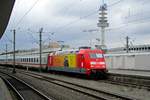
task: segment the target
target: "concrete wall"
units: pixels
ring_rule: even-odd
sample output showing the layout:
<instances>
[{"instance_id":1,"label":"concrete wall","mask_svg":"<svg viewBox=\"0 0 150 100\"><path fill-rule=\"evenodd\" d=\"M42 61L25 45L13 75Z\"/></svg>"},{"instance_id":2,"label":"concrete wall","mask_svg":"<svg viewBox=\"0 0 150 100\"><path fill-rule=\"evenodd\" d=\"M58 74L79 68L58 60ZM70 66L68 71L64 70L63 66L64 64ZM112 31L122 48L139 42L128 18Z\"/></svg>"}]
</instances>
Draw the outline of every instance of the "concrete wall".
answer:
<instances>
[{"instance_id":1,"label":"concrete wall","mask_svg":"<svg viewBox=\"0 0 150 100\"><path fill-rule=\"evenodd\" d=\"M114 69L119 69L117 68L122 69L128 69L143 70L150 70L150 53L145 53L147 54L142 53L144 54L109 54L105 55L106 65L107 63L107 68Z\"/></svg>"}]
</instances>

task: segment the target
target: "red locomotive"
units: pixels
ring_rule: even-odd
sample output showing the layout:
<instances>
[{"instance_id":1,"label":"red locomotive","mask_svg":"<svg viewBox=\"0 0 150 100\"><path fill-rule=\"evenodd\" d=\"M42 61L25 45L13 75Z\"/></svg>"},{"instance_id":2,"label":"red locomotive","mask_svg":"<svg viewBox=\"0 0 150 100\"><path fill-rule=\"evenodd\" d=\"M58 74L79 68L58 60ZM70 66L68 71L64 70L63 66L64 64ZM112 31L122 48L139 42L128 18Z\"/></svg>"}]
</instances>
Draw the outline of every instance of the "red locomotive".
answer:
<instances>
[{"instance_id":1,"label":"red locomotive","mask_svg":"<svg viewBox=\"0 0 150 100\"><path fill-rule=\"evenodd\" d=\"M102 75L106 75L106 71L107 72L105 60L103 55L103 51L102 50L94 49L96 50L86 49L81 49L78 51L62 51L50 54L49 53L48 60L48 70L61 71L74 73L85 74L89 76L91 75L98 76Z\"/></svg>"}]
</instances>

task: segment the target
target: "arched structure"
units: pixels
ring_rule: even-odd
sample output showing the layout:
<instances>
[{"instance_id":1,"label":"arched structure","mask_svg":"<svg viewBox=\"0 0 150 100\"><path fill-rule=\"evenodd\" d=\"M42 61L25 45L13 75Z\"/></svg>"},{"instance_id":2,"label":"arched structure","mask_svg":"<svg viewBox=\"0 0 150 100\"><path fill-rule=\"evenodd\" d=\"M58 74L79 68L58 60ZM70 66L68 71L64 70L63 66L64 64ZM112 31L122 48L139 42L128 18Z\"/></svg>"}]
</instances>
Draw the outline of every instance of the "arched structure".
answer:
<instances>
[{"instance_id":1,"label":"arched structure","mask_svg":"<svg viewBox=\"0 0 150 100\"><path fill-rule=\"evenodd\" d=\"M15 0L1 0L0 3L0 39L2 37L3 33L4 33L9 21L10 16L15 2Z\"/></svg>"}]
</instances>

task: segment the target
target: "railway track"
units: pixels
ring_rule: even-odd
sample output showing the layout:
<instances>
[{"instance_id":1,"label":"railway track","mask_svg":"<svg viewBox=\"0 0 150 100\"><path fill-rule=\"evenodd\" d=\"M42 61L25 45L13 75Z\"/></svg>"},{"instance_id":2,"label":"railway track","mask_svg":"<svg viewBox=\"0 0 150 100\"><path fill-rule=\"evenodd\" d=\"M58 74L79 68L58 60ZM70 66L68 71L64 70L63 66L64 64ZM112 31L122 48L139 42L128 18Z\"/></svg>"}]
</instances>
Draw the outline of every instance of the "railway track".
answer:
<instances>
[{"instance_id":1,"label":"railway track","mask_svg":"<svg viewBox=\"0 0 150 100\"><path fill-rule=\"evenodd\" d=\"M119 82L111 80L103 80L105 81L100 81L98 82L102 82L110 84L114 84L122 86L130 87L142 89L150 90L150 86L148 85L139 85L131 83L125 82Z\"/></svg>"},{"instance_id":2,"label":"railway track","mask_svg":"<svg viewBox=\"0 0 150 100\"><path fill-rule=\"evenodd\" d=\"M65 87L65 88L73 90L78 92L92 97L97 99L104 100L138 100L138 99L124 95L116 94L118 93L113 93L103 90L99 90L88 87L81 85L73 83L58 79L48 77L34 73L26 72L24 71L22 72L23 71L19 72L25 75L31 76L32 77L37 78L41 80L45 80L46 81L54 84L60 86Z\"/></svg>"},{"instance_id":3,"label":"railway track","mask_svg":"<svg viewBox=\"0 0 150 100\"><path fill-rule=\"evenodd\" d=\"M118 77L122 77L118 75L117 77L118 78L113 79L111 78L107 80L101 80L98 82L102 82L110 84L116 84L117 85L130 87L142 89L150 90L150 85L148 81L150 81L149 79L143 82L143 83L139 81L135 82L137 83L132 82L132 80L128 80L126 79L125 81L119 78ZM144 79L143 77L143 79L141 78L143 81ZM138 77L137 81L139 79ZM113 77L112 75L111 77ZM109 76L110 76L110 75L109 74ZM126 77L127 77L127 76L126 75ZM129 75L129 77L130 77L130 76ZM146 85L146 83L147 83L147 84Z\"/></svg>"},{"instance_id":4,"label":"railway track","mask_svg":"<svg viewBox=\"0 0 150 100\"><path fill-rule=\"evenodd\" d=\"M118 75L110 74L110 76L109 74L110 78L107 78L109 79L102 82L113 84L124 86L130 87L143 89L150 90L150 83L149 85L150 81L150 78L141 77L137 76L133 76L129 75L130 76L126 75Z\"/></svg>"},{"instance_id":5,"label":"railway track","mask_svg":"<svg viewBox=\"0 0 150 100\"><path fill-rule=\"evenodd\" d=\"M7 73L1 72L0 70L0 75L1 77L8 86L9 87L10 87L13 92L14 95L15 93L15 98L18 100L51 100L51 99L38 90L33 87L25 82Z\"/></svg>"}]
</instances>

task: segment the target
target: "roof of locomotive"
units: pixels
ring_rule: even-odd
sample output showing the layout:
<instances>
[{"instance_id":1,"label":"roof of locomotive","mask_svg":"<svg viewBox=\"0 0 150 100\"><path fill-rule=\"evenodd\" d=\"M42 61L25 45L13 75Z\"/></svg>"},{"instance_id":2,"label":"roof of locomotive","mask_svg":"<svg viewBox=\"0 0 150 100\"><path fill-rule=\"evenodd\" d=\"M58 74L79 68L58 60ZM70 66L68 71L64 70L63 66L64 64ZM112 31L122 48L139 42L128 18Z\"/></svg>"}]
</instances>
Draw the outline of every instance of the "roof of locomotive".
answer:
<instances>
[{"instance_id":1,"label":"roof of locomotive","mask_svg":"<svg viewBox=\"0 0 150 100\"><path fill-rule=\"evenodd\" d=\"M49 54L52 55L59 55L72 54L77 54L90 53L103 53L103 51L99 49L79 49L81 50L77 49L72 49L74 50L69 50L57 51Z\"/></svg>"},{"instance_id":2,"label":"roof of locomotive","mask_svg":"<svg viewBox=\"0 0 150 100\"><path fill-rule=\"evenodd\" d=\"M104 53L102 50L98 49L80 49L79 53Z\"/></svg>"}]
</instances>

